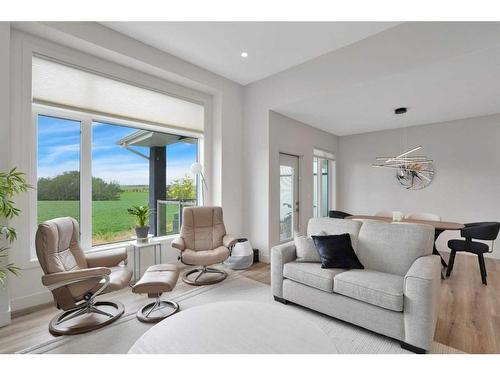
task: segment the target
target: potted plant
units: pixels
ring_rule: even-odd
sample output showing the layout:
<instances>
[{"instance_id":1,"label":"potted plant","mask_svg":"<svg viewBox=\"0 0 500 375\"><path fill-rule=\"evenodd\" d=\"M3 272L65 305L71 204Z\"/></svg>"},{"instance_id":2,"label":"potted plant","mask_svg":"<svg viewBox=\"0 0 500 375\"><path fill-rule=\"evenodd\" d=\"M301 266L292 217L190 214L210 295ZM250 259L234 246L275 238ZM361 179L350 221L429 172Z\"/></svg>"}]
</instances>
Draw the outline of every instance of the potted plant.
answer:
<instances>
[{"instance_id":1,"label":"potted plant","mask_svg":"<svg viewBox=\"0 0 500 375\"><path fill-rule=\"evenodd\" d=\"M4 287L8 273L18 276L20 275L20 268L12 263L6 263L9 247L4 245L12 243L16 238L16 230L12 227L8 226L7 221L14 218L20 214L20 209L16 208L12 199L16 195L26 191L30 186L26 183L25 174L20 172L14 168L7 172L0 172L0 240L2 244L0 247L0 287Z\"/></svg>"},{"instance_id":2,"label":"potted plant","mask_svg":"<svg viewBox=\"0 0 500 375\"><path fill-rule=\"evenodd\" d=\"M147 206L139 206L135 205L137 206L133 206L127 210L129 214L135 217L137 224L135 228L136 235L138 240L143 240L147 239L150 227L147 224L148 219L150 211Z\"/></svg>"}]
</instances>

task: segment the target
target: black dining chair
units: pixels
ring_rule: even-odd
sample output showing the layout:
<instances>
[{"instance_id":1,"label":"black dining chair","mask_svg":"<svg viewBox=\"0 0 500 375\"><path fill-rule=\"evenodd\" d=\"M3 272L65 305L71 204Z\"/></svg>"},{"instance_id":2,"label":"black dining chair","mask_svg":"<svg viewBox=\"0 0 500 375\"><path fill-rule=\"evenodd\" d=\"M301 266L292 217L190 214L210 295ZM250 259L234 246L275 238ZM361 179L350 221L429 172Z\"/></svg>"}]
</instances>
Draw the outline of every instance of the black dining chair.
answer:
<instances>
[{"instance_id":1,"label":"black dining chair","mask_svg":"<svg viewBox=\"0 0 500 375\"><path fill-rule=\"evenodd\" d=\"M332 218L343 219L349 216L353 216L350 214L345 212L334 210L330 210L329 213L329 217Z\"/></svg>"},{"instance_id":2,"label":"black dining chair","mask_svg":"<svg viewBox=\"0 0 500 375\"><path fill-rule=\"evenodd\" d=\"M448 246L451 251L446 274L446 277L449 277L453 269L456 253L457 252L469 252L477 255L483 284L487 286L487 275L484 258L484 253L489 253L493 251L493 246L500 230L500 222L479 222L465 224L465 228L461 229L461 236L465 239L453 239L448 241ZM491 250L488 244L481 242L473 241L473 239L481 240L492 241Z\"/></svg>"}]
</instances>

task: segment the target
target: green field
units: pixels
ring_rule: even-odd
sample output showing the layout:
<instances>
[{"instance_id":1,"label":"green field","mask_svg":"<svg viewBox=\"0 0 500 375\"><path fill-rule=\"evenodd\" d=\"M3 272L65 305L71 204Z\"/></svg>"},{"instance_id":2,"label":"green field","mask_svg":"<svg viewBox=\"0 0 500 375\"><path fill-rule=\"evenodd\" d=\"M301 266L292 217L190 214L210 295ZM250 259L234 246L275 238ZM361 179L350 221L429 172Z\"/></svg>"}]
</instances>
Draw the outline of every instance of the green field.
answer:
<instances>
[{"instance_id":1,"label":"green field","mask_svg":"<svg viewBox=\"0 0 500 375\"><path fill-rule=\"evenodd\" d=\"M120 199L115 201L94 201L92 204L92 229L93 245L128 239L135 234L133 229L135 224L134 218L127 213L127 208L136 205L148 205L148 194L147 190L134 187L127 187L125 191L120 195ZM46 220L58 217L69 216L73 217L79 221L79 201L38 201L38 222L42 222ZM168 205L166 223L166 231L171 233L174 216L178 211L177 205Z\"/></svg>"}]
</instances>

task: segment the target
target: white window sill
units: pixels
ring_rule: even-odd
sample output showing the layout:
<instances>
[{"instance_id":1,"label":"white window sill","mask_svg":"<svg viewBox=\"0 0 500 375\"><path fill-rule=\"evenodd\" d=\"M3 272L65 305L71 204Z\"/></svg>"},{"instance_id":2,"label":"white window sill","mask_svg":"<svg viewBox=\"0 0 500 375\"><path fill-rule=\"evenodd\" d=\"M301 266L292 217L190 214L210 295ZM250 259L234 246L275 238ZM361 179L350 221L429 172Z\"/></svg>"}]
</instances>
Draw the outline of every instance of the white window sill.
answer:
<instances>
[{"instance_id":1,"label":"white window sill","mask_svg":"<svg viewBox=\"0 0 500 375\"><path fill-rule=\"evenodd\" d=\"M92 247L91 249L86 251L85 253L92 253L96 252L109 250L118 248L127 247L132 240L127 240L129 241L125 241L114 243L101 245ZM159 241L162 245L172 241L173 240L179 236L177 235L171 235L167 236L153 237L155 240Z\"/></svg>"},{"instance_id":2,"label":"white window sill","mask_svg":"<svg viewBox=\"0 0 500 375\"><path fill-rule=\"evenodd\" d=\"M120 242L95 246L84 252L87 253L94 253L96 252L110 250L118 248L128 247L131 241L124 241ZM153 237L158 241L159 241L162 246L170 242L180 235L169 235L167 236ZM32 268L36 268L39 264L38 259L35 258L30 260L30 267L26 267L29 269Z\"/></svg>"}]
</instances>

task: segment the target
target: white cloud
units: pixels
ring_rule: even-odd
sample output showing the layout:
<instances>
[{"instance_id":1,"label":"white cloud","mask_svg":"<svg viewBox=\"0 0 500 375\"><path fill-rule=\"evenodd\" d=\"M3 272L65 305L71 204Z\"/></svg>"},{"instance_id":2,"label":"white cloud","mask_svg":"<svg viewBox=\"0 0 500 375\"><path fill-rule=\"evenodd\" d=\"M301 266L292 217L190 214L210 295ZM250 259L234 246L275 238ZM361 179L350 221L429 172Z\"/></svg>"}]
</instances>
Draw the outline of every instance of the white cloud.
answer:
<instances>
[{"instance_id":1,"label":"white cloud","mask_svg":"<svg viewBox=\"0 0 500 375\"><path fill-rule=\"evenodd\" d=\"M67 154L78 154L80 150L80 143L73 143L75 144L60 145L49 147L47 153L49 154L39 159L40 164L47 164L55 162L59 157L63 155L67 156Z\"/></svg>"}]
</instances>

